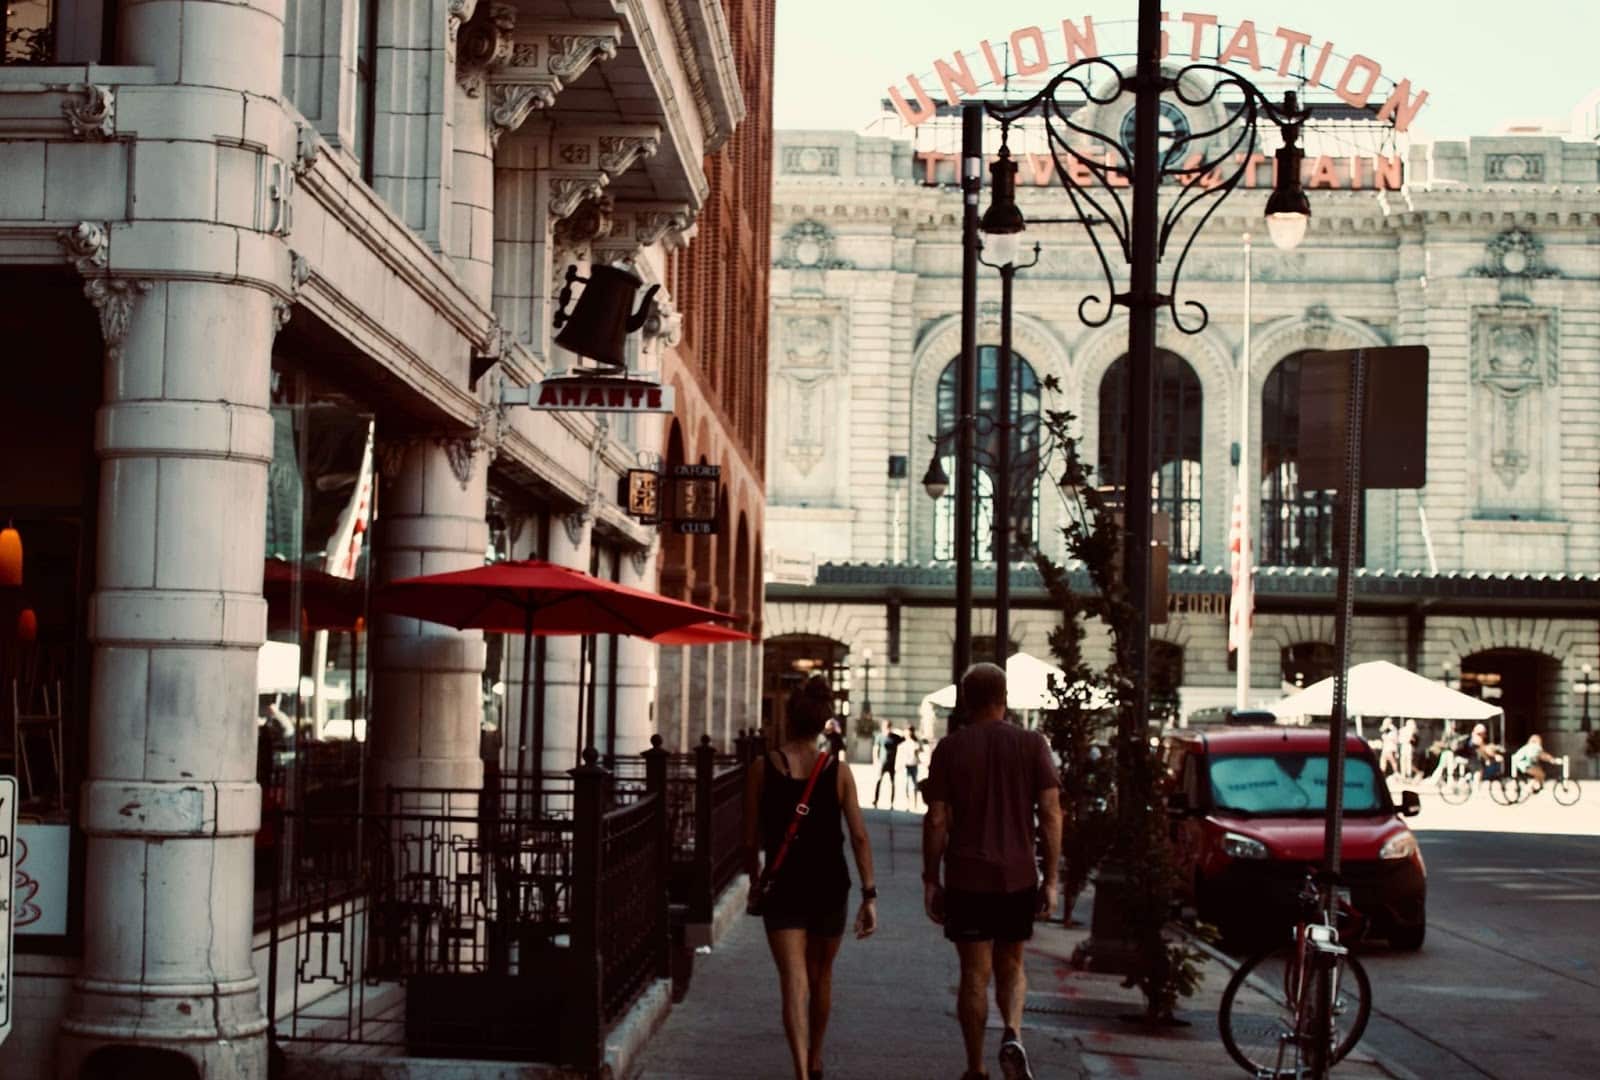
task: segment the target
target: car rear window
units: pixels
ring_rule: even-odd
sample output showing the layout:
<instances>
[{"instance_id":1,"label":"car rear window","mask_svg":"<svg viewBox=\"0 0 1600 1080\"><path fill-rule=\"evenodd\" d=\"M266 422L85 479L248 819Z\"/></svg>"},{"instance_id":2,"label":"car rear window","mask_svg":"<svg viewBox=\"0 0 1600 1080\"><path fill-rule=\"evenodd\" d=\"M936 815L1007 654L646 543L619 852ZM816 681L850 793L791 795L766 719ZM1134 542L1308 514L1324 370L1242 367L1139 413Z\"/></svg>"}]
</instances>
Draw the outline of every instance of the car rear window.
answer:
<instances>
[{"instance_id":1,"label":"car rear window","mask_svg":"<svg viewBox=\"0 0 1600 1080\"><path fill-rule=\"evenodd\" d=\"M1326 806L1328 762L1327 755L1278 753L1260 754L1218 755L1211 759L1209 772L1213 803L1219 808L1254 814L1322 814ZM1348 813L1379 812L1387 809L1379 789L1379 781L1369 761L1354 756L1345 762L1344 793L1345 808Z\"/></svg>"}]
</instances>

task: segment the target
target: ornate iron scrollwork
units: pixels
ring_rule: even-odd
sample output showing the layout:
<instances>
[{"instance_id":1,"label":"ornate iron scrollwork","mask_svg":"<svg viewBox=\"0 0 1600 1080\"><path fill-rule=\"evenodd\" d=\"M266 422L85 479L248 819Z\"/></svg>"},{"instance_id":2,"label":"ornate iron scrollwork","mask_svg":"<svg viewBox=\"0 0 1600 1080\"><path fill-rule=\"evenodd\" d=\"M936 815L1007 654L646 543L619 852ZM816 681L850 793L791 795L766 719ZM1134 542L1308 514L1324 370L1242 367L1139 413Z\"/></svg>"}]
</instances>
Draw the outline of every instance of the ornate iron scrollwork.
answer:
<instances>
[{"instance_id":1,"label":"ornate iron scrollwork","mask_svg":"<svg viewBox=\"0 0 1600 1080\"><path fill-rule=\"evenodd\" d=\"M1283 129L1296 131L1309 115L1291 91L1276 105L1244 77L1216 64L1196 63L1160 77L1161 89L1185 107L1218 111L1223 119L1203 128L1176 130L1161 153L1160 178L1178 181L1178 190L1163 213L1157 240L1157 259L1182 238L1167 290L1155 299L1170 310L1174 327L1186 334L1199 334L1210 321L1206 305L1191 299L1181 305L1196 312L1192 322L1181 317L1177 298L1185 262L1198 233L1256 162L1259 123L1264 119ZM1132 210L1122 191L1131 189L1135 163L1131 146L1075 118L1081 107L1108 107L1135 90L1135 79L1109 60L1095 57L1080 60L1057 74L1036 95L1015 104L985 104L986 113L1002 123L1002 153L1010 153L1005 141L1012 125L1030 116L1042 117L1056 173L1086 229L1100 266L1109 300L1095 292L1084 295L1078 305L1079 318L1090 328L1108 324L1118 303L1126 305L1132 297L1119 290L1100 228L1108 229L1125 263L1132 261ZM1188 217L1199 206L1198 217Z\"/></svg>"}]
</instances>

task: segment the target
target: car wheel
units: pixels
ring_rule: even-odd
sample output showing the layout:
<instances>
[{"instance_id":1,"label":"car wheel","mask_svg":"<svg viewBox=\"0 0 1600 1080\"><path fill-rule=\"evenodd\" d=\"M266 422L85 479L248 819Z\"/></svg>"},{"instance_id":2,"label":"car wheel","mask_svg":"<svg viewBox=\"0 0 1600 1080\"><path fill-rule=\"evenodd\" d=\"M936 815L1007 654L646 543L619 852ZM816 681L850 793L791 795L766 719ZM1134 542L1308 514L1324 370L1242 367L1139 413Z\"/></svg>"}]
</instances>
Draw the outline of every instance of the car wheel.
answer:
<instances>
[{"instance_id":1,"label":"car wheel","mask_svg":"<svg viewBox=\"0 0 1600 1080\"><path fill-rule=\"evenodd\" d=\"M1390 946L1394 951L1412 952L1420 950L1424 943L1426 932L1426 922L1420 922L1413 925L1396 927L1391 930L1388 936Z\"/></svg>"}]
</instances>

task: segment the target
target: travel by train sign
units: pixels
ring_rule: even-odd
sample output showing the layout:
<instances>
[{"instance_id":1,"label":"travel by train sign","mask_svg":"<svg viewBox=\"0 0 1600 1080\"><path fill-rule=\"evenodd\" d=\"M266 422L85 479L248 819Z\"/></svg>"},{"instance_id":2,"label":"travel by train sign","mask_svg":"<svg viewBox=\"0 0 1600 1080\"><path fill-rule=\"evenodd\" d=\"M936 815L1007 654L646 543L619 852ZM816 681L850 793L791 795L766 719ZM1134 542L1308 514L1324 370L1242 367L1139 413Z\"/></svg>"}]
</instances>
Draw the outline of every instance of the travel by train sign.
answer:
<instances>
[{"instance_id":1,"label":"travel by train sign","mask_svg":"<svg viewBox=\"0 0 1600 1080\"><path fill-rule=\"evenodd\" d=\"M1414 91L1410 79L1387 76L1380 62L1359 52L1341 56L1335 43L1296 29L1248 20L1225 26L1216 15L1192 12L1164 13L1160 55L1178 62L1212 62L1222 66L1236 66L1295 84L1299 89L1321 89L1353 110L1375 111L1375 120L1404 134L1428 99L1426 90ZM1076 20L1063 18L1059 27L1025 26L998 41L982 40L975 48L932 59L930 76L907 75L903 84L888 87L888 100L906 125L916 127L937 115L940 103L952 105L982 95L986 88L1019 90L1013 82L1032 87L1052 70L1088 58L1134 58L1134 24L1126 19L1097 25L1091 16Z\"/></svg>"}]
</instances>

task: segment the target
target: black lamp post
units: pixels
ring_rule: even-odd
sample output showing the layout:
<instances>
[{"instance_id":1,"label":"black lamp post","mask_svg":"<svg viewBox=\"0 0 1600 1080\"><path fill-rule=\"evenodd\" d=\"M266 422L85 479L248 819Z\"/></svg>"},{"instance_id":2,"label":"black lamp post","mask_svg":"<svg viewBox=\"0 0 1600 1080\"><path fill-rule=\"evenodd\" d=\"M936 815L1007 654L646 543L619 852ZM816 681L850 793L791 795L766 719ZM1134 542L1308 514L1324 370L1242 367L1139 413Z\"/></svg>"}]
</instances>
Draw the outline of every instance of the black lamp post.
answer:
<instances>
[{"instance_id":1,"label":"black lamp post","mask_svg":"<svg viewBox=\"0 0 1600 1080\"><path fill-rule=\"evenodd\" d=\"M1266 206L1268 231L1277 246L1292 247L1303 237L1310 208L1300 183L1298 129L1308 115L1292 92L1277 106L1240 74L1216 64L1192 62L1170 77L1162 70L1160 0L1139 0L1136 68L1131 77L1105 57L1084 58L1059 71L1037 94L1021 102L964 107L965 132L970 132L972 114L980 108L1002 122L1002 162L1010 160L1005 142L1011 124L1030 116L1040 117L1058 175L1094 247L1109 298L1088 294L1078 304L1079 319L1092 328L1108 324L1118 304L1128 311L1128 438L1123 477L1125 525L1122 663L1132 691L1118 718L1118 788L1131 793L1137 743L1147 737L1150 709L1149 631L1151 622L1152 446L1156 315L1164 307L1181 333L1198 334L1210 320L1203 303L1177 299L1184 261L1203 223L1244 179L1263 119L1283 131L1274 191ZM1163 150L1158 129L1162 95L1168 94L1188 106L1205 107L1227 97L1226 119L1202 132L1177 131ZM1132 147L1070 119L1082 103L1109 107L1127 92L1134 97ZM1099 233L1108 229L1128 270L1127 286L1120 289ZM1135 835L1135 798L1118 798L1120 836ZM1157 267L1170 243L1178 253L1167 291L1160 290ZM1191 219L1186 239L1179 227L1188 212L1210 199ZM968 473L970 458L957 455L958 483ZM1163 209L1160 186L1164 177L1175 189ZM975 193L965 187L969 222L975 209ZM964 291L964 331L972 301ZM1097 902L1095 938L1100 938L1100 906ZM1124 200L1123 187L1131 190L1131 214ZM970 504L958 505L957 514L970 513ZM995 169L997 197L1002 172Z\"/></svg>"},{"instance_id":2,"label":"black lamp post","mask_svg":"<svg viewBox=\"0 0 1600 1080\"><path fill-rule=\"evenodd\" d=\"M1582 696L1583 702L1581 722L1581 730L1588 733L1591 729L1590 708L1590 700L1595 688L1591 665L1585 661L1581 666L1582 681L1574 683L1573 690Z\"/></svg>"},{"instance_id":3,"label":"black lamp post","mask_svg":"<svg viewBox=\"0 0 1600 1080\"><path fill-rule=\"evenodd\" d=\"M873 654L871 648L865 648L863 652L864 681L862 711L863 719L868 721L872 720L872 710L870 697L871 675Z\"/></svg>"}]
</instances>

